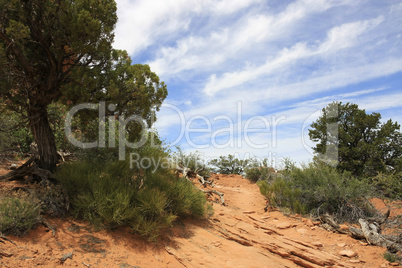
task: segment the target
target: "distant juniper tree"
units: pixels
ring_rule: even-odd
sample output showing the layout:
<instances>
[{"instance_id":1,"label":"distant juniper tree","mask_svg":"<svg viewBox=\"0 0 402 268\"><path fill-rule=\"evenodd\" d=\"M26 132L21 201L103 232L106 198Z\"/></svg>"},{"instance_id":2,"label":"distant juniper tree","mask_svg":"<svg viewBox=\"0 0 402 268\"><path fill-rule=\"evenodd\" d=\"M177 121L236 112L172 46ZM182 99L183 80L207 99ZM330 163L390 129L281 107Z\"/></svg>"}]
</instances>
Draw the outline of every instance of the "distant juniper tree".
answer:
<instances>
[{"instance_id":1,"label":"distant juniper tree","mask_svg":"<svg viewBox=\"0 0 402 268\"><path fill-rule=\"evenodd\" d=\"M151 124L152 107L160 105L167 95L166 85L159 82L159 77L151 71L148 65L131 65L131 60L125 51L117 51L112 48L115 25L117 21L115 0L24 0L0 0L0 101L10 110L18 112L25 117L38 147L38 167L53 171L58 161L54 134L49 122L48 107L52 102L63 101L71 105L83 102L96 102L100 100L110 101L116 105L118 114L135 114L141 116Z\"/></svg>"},{"instance_id":2,"label":"distant juniper tree","mask_svg":"<svg viewBox=\"0 0 402 268\"><path fill-rule=\"evenodd\" d=\"M380 122L381 117L380 113L367 114L364 109L359 109L357 104L334 102L322 109L322 116L312 123L309 133L310 139L318 144L313 149L318 156L328 155L328 149L337 148L338 158L338 169L352 172L355 175L375 175L379 172L397 171L401 170L402 143L402 136L400 130L400 125L390 119L385 123ZM335 132L332 128L334 125L337 128Z\"/></svg>"},{"instance_id":3,"label":"distant juniper tree","mask_svg":"<svg viewBox=\"0 0 402 268\"><path fill-rule=\"evenodd\" d=\"M214 159L209 162L210 165L213 166L215 171L221 174L237 174L242 175L244 172L249 162L247 159L243 160L237 158L236 159L234 155L230 155L226 156L220 156L219 159Z\"/></svg>"}]
</instances>

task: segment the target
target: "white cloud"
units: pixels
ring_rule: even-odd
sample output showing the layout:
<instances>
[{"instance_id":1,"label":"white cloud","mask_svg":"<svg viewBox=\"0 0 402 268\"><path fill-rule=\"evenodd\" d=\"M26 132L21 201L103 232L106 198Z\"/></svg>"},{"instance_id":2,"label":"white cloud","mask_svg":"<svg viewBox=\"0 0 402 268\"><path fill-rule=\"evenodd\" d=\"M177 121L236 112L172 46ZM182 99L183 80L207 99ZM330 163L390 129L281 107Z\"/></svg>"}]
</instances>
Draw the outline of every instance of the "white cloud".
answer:
<instances>
[{"instance_id":1,"label":"white cloud","mask_svg":"<svg viewBox=\"0 0 402 268\"><path fill-rule=\"evenodd\" d=\"M358 67L352 66L333 72L324 73L319 76L310 78L302 82L292 83L273 88L262 88L251 91L237 91L219 97L219 101L213 101L216 99L207 99L192 106L188 109L182 109L179 105L176 112L171 109L162 109L161 114L156 122L156 126L162 134L170 133L172 128L177 130L185 127L186 121L195 116L205 116L211 120L215 116L224 115L230 117L236 122L237 118L239 102L242 106L241 110L243 116L251 116L259 114L269 115L263 112L269 102L272 110L277 110L273 114L286 116L286 124L305 121L316 109L321 109L328 103L334 100L342 100L357 103L361 102L367 110L376 110L373 108L384 109L388 104L391 107L398 107L402 106L397 95L385 95L377 102L375 96L363 102L361 96L372 94L384 89L383 88L364 90L334 95L312 100L308 102L302 102L294 105L297 109L292 112L292 109L279 109L285 101L287 102L311 96L316 93L329 91L341 87L349 86L372 79L389 75L402 71L402 59L396 60L393 59ZM184 117L184 121L180 120Z\"/></svg>"},{"instance_id":2,"label":"white cloud","mask_svg":"<svg viewBox=\"0 0 402 268\"><path fill-rule=\"evenodd\" d=\"M211 31L209 35L187 36L178 40L175 46L162 47L157 58L149 63L153 70L162 76L167 76L179 73L184 70L205 69L222 63L234 57L239 57L239 53L241 54L252 51L256 45L279 39L292 33L292 29L296 23L312 13L318 12L322 12L336 5L342 5L347 2L340 1L309 0L300 0L288 5L284 11L278 14L256 13L247 13L230 26L216 27Z\"/></svg>"},{"instance_id":3,"label":"white cloud","mask_svg":"<svg viewBox=\"0 0 402 268\"><path fill-rule=\"evenodd\" d=\"M213 95L220 91L244 84L249 81L254 80L263 75L274 74L279 70L293 64L297 64L299 60L314 56L323 56L335 53L340 50L353 46L357 44L356 39L366 31L379 25L384 20L380 17L375 19L355 22L341 25L333 28L328 32L327 39L317 47L310 48L304 43L298 43L289 49L285 48L280 51L275 59L267 59L266 63L260 66L254 67L248 67L244 70L230 73L224 73L219 79L214 73L210 78L204 89L204 92L209 95Z\"/></svg>"},{"instance_id":4,"label":"white cloud","mask_svg":"<svg viewBox=\"0 0 402 268\"><path fill-rule=\"evenodd\" d=\"M159 42L169 39L188 29L193 17L202 14L209 14L222 15L235 13L252 5L260 2L263 0L237 0L233 1L225 0L218 1L210 0L201 1L195 0L154 0L150 1L146 0L117 0L117 6L118 8L117 13L119 19L116 28L116 34L114 47L127 50L131 55L135 55L149 46Z\"/></svg>"},{"instance_id":5,"label":"white cloud","mask_svg":"<svg viewBox=\"0 0 402 268\"><path fill-rule=\"evenodd\" d=\"M207 0L203 1L189 0L134 0L118 0L120 21L117 26L115 46L127 50L134 59L150 64L152 69L168 84L169 96L165 103L176 108L161 108L156 126L160 134L171 142L180 135L189 120L195 116L205 116L211 123L211 131L219 130L230 123L213 119L217 116L226 116L235 130L245 127L237 115L238 103L242 105L242 120L261 114L269 119L283 115L287 118L280 123L277 138L277 147L265 150L253 148L242 139L242 145L223 148L209 148L201 150L207 155L214 156L237 153L267 156L267 152L276 153L277 157L288 156L297 161L305 161L312 158L311 149L305 148L303 141L307 136L301 131L317 118L318 112L330 102L336 100L355 103L368 111L385 111L388 117L400 118L402 93L396 86L400 84L402 70L401 3L393 4L393 0L376 2L341 0L303 0L281 1L247 0ZM224 134L213 136L209 133L199 133L192 136L197 143L207 143L216 138L223 142L229 138ZM270 139L269 133L252 133L251 138L258 144ZM185 136L179 142L185 150L195 151L186 141ZM198 121L191 126L201 126ZM240 130L240 138L244 133Z\"/></svg>"}]
</instances>

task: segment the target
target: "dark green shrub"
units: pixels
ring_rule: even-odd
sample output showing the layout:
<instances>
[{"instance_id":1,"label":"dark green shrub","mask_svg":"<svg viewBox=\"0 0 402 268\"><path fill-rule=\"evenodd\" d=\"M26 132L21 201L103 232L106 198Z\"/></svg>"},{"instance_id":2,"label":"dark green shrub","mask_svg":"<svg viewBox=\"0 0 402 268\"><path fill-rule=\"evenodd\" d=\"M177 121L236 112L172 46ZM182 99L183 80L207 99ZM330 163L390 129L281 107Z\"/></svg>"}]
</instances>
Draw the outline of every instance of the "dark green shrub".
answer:
<instances>
[{"instance_id":1,"label":"dark green shrub","mask_svg":"<svg viewBox=\"0 0 402 268\"><path fill-rule=\"evenodd\" d=\"M389 262L392 263L397 263L401 264L402 262L402 258L396 254L392 253L388 251L387 251L383 254L383 258Z\"/></svg>"},{"instance_id":2,"label":"dark green shrub","mask_svg":"<svg viewBox=\"0 0 402 268\"><path fill-rule=\"evenodd\" d=\"M310 213L317 216L327 213L332 214L339 220L357 221L359 217L373 213L367 199L370 193L371 189L366 181L357 179L347 172L339 173L336 169L322 163L312 163L302 168L291 165L283 173L283 177L278 177L270 184L265 181L259 183L261 191L273 204L280 206L287 207L298 213Z\"/></svg>"},{"instance_id":3,"label":"dark green shrub","mask_svg":"<svg viewBox=\"0 0 402 268\"><path fill-rule=\"evenodd\" d=\"M262 180L267 180L272 181L276 174L275 173L275 169L271 167L268 166L268 162L266 158L261 161L259 161L255 159L251 160L250 159L250 164L245 168L246 178L250 180L251 181L256 182Z\"/></svg>"},{"instance_id":4,"label":"dark green shrub","mask_svg":"<svg viewBox=\"0 0 402 268\"><path fill-rule=\"evenodd\" d=\"M9 152L26 153L30 151L30 145L33 141L33 137L31 134L29 129L24 121L22 116L14 112L8 111L1 111L0 118L0 151L3 153Z\"/></svg>"},{"instance_id":5,"label":"dark green shrub","mask_svg":"<svg viewBox=\"0 0 402 268\"><path fill-rule=\"evenodd\" d=\"M209 162L210 165L214 167L213 170L218 173L223 174L234 174L243 175L245 170L249 164L249 160L247 159L242 160L237 158L236 159L234 155L230 155L226 156L220 156L219 159L214 159Z\"/></svg>"},{"instance_id":6,"label":"dark green shrub","mask_svg":"<svg viewBox=\"0 0 402 268\"><path fill-rule=\"evenodd\" d=\"M177 177L170 169L158 166L162 161L166 161L167 154L159 147L154 147L146 145L135 151L138 163L130 166L130 161L110 161L84 160L64 165L56 174L57 178L67 190L70 196L74 215L89 221L99 228L112 228L123 225L129 225L136 231L152 240L156 239L161 229L171 226L176 218L189 216L202 217L206 215L208 207L204 194L198 190L188 181ZM150 165L142 166L140 160L148 156Z\"/></svg>"},{"instance_id":7,"label":"dark green shrub","mask_svg":"<svg viewBox=\"0 0 402 268\"><path fill-rule=\"evenodd\" d=\"M8 196L4 196L0 198L0 233L6 234L21 235L25 234L29 230L35 226L40 220L41 204L39 200L24 193L17 193L17 194Z\"/></svg>"},{"instance_id":8,"label":"dark green shrub","mask_svg":"<svg viewBox=\"0 0 402 268\"><path fill-rule=\"evenodd\" d=\"M386 198L397 199L402 200L402 172L397 172L399 173L392 174L388 174L380 173L376 176L371 179L371 181L376 190L379 195L384 197Z\"/></svg>"},{"instance_id":9,"label":"dark green shrub","mask_svg":"<svg viewBox=\"0 0 402 268\"><path fill-rule=\"evenodd\" d=\"M282 177L279 176L270 183L266 180L262 180L257 182L257 184L260 188L260 193L266 196L270 204L274 206L290 208L293 212L303 214L307 212L306 206L300 203L300 199L301 191L299 188L292 187L290 183L289 183Z\"/></svg>"}]
</instances>

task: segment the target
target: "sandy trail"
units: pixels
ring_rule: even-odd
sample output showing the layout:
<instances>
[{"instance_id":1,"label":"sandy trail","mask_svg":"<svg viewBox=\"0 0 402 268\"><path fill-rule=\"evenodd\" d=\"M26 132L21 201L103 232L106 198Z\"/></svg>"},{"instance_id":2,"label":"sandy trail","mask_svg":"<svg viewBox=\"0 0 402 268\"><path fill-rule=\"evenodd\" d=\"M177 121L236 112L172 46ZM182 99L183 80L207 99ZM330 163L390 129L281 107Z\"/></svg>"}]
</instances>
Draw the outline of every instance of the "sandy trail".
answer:
<instances>
[{"instance_id":1,"label":"sandy trail","mask_svg":"<svg viewBox=\"0 0 402 268\"><path fill-rule=\"evenodd\" d=\"M55 237L45 226L39 226L22 237L10 237L17 245L9 243L0 244L0 250L10 255L0 258L0 267L118 267L122 268L137 267L307 267L387 267L388 263L382 257L385 249L364 244L345 235L330 233L315 225L309 220L296 216L285 216L279 211L264 212L265 200L259 192L258 186L237 175L213 175L217 190L223 192L227 205L223 206L214 203L214 215L208 220L186 220L177 223L175 227L167 231L157 243L149 243L124 228L112 231L93 231L87 223L69 219L49 219L50 223L58 227ZM341 250L351 250L358 255L350 258L339 255ZM63 261L63 257L70 257Z\"/></svg>"}]
</instances>

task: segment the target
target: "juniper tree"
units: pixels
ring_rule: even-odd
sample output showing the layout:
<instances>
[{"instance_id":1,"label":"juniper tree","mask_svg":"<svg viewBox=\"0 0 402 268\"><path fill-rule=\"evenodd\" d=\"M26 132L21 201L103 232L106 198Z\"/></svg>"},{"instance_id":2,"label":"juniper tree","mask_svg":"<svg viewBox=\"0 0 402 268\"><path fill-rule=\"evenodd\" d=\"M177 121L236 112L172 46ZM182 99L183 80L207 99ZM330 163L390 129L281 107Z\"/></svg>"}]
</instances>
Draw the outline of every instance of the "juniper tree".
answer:
<instances>
[{"instance_id":1,"label":"juniper tree","mask_svg":"<svg viewBox=\"0 0 402 268\"><path fill-rule=\"evenodd\" d=\"M8 109L19 112L25 116L38 147L39 158L38 167L53 171L57 163L57 153L54 135L49 123L47 108L53 102L64 101L72 105L82 102L95 102L101 100L113 102L118 108L117 113L135 113L149 122L153 106L159 106L167 95L166 85L159 82L159 77L150 71L148 65L131 65L131 60L125 51L119 51L112 48L115 25L117 21L115 0L0 0L0 99Z\"/></svg>"}]
</instances>

